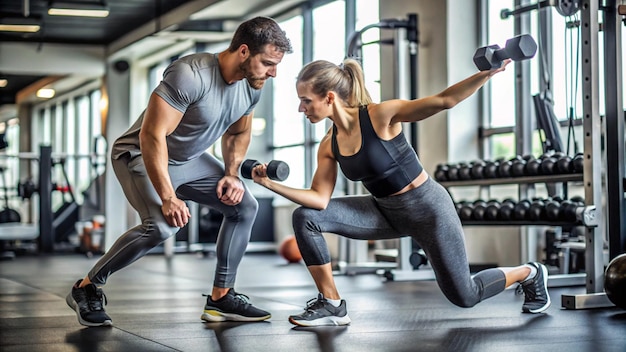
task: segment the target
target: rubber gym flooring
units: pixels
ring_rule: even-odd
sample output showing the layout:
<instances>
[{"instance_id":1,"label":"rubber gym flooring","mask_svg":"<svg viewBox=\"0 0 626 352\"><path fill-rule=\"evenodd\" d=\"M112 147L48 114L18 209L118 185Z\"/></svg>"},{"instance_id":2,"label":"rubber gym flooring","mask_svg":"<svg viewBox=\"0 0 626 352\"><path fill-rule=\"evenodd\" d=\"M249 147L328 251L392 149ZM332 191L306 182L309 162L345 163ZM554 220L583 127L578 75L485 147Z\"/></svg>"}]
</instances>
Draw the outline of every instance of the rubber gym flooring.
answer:
<instances>
[{"instance_id":1,"label":"rubber gym flooring","mask_svg":"<svg viewBox=\"0 0 626 352\"><path fill-rule=\"evenodd\" d=\"M352 324L341 327L296 328L287 321L288 315L301 312L306 302L316 295L316 289L303 264L288 264L280 256L270 253L247 253L241 264L236 287L237 291L247 294L256 305L273 313L270 321L251 323L203 323L200 318L205 300L201 293L209 293L215 265L214 257L179 253L169 259L159 254L150 254L112 276L104 289L108 299L107 313L112 317L114 326L109 328L87 328L79 325L73 311L66 306L65 298L72 284L84 275L97 259L78 254L46 255L19 255L13 260L0 261L0 351L12 352L97 351L290 351L356 351L360 352L427 351L568 351L626 351L626 311L616 307L584 310L566 310L561 307L561 294L584 293L584 287L550 288L552 305L545 314L531 315L520 313L523 297L508 290L470 309L455 307L445 299L434 281L386 281L376 274L338 275L336 279L340 291L347 302Z\"/></svg>"}]
</instances>

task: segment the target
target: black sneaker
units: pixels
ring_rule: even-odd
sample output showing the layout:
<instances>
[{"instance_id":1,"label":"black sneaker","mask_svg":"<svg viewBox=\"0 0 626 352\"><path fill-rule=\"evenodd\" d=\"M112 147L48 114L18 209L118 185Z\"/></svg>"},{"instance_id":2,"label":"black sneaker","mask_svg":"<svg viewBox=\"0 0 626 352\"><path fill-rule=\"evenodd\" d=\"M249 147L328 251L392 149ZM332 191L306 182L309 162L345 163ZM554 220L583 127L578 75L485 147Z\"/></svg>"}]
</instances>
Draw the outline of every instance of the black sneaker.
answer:
<instances>
[{"instance_id":1,"label":"black sneaker","mask_svg":"<svg viewBox=\"0 0 626 352\"><path fill-rule=\"evenodd\" d=\"M269 319L271 315L269 312L256 308L249 302L249 298L245 295L236 292L231 288L225 296L215 301L214 301L209 294L201 319L208 322L212 322L235 321L246 322L261 321Z\"/></svg>"},{"instance_id":2,"label":"black sneaker","mask_svg":"<svg viewBox=\"0 0 626 352\"><path fill-rule=\"evenodd\" d=\"M534 262L528 264L537 268L537 274L531 279L521 282L522 289L525 296L525 300L522 308L522 312L527 313L540 313L548 309L551 303L549 294L547 290L548 272L546 266L540 263Z\"/></svg>"},{"instance_id":3,"label":"black sneaker","mask_svg":"<svg viewBox=\"0 0 626 352\"><path fill-rule=\"evenodd\" d=\"M348 315L345 300L341 300L341 303L339 307L335 307L324 298L323 294L319 293L317 298L312 299L308 301L304 312L298 315L293 315L289 317L289 320L292 324L309 327L314 326L340 326L350 324L351 320Z\"/></svg>"},{"instance_id":4,"label":"black sneaker","mask_svg":"<svg viewBox=\"0 0 626 352\"><path fill-rule=\"evenodd\" d=\"M78 280L69 293L66 298L66 304L76 312L79 323L85 326L112 326L112 320L105 312L104 307L106 304L106 297L101 289L96 287L94 284L89 284L82 288L78 287L82 280Z\"/></svg>"}]
</instances>

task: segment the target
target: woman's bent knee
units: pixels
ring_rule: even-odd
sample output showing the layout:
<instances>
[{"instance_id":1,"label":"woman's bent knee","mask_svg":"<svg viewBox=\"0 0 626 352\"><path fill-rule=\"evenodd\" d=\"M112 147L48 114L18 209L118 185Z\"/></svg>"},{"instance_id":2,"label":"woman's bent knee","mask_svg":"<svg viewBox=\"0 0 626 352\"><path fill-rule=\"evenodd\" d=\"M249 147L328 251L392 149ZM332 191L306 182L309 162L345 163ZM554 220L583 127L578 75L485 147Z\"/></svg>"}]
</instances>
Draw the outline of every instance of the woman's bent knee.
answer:
<instances>
[{"instance_id":1,"label":"woman's bent knee","mask_svg":"<svg viewBox=\"0 0 626 352\"><path fill-rule=\"evenodd\" d=\"M294 228L298 228L302 227L303 228L315 222L316 216L319 212L319 210L304 207L296 208L292 214L292 221Z\"/></svg>"},{"instance_id":2,"label":"woman's bent knee","mask_svg":"<svg viewBox=\"0 0 626 352\"><path fill-rule=\"evenodd\" d=\"M459 307L464 308L471 308L475 306L478 302L474 300L457 300L455 301L450 301L454 304Z\"/></svg>"},{"instance_id":3,"label":"woman's bent knee","mask_svg":"<svg viewBox=\"0 0 626 352\"><path fill-rule=\"evenodd\" d=\"M478 298L465 295L452 295L446 294L446 296L450 302L459 307L464 308L471 308L475 306L481 300Z\"/></svg>"}]
</instances>

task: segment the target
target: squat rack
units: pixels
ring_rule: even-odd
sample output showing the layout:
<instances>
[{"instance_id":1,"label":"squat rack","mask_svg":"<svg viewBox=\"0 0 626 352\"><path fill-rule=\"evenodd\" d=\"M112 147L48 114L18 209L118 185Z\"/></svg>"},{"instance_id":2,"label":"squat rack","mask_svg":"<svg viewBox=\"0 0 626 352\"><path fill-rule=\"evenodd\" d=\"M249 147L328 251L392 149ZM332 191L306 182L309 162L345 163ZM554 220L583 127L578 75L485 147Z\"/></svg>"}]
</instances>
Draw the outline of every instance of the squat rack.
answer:
<instances>
[{"instance_id":1,"label":"squat rack","mask_svg":"<svg viewBox=\"0 0 626 352\"><path fill-rule=\"evenodd\" d=\"M626 220L624 198L624 115L622 97L621 29L617 8L617 0L606 0L604 7L600 8L600 1L585 0L580 3L581 15L583 127L584 147L584 184L586 204L596 205L596 219L602 219L602 155L601 151L602 121L599 112L599 39L600 27L597 12L602 11L602 27L604 42L605 116L606 186L606 231L609 244L609 260L626 251ZM586 274L586 295L562 295L562 307L569 309L577 309L612 306L604 292L604 237L597 227L587 227L585 256Z\"/></svg>"},{"instance_id":2,"label":"squat rack","mask_svg":"<svg viewBox=\"0 0 626 352\"><path fill-rule=\"evenodd\" d=\"M561 1L544 1L534 5L523 5L512 11L507 15L515 15L547 6L563 7L566 3L570 10L580 10L581 14L580 26L581 30L582 118L584 146L584 166L583 177L585 201L592 217L585 225L585 294L562 296L562 307L568 309L580 309L606 307L612 305L604 292L605 239L609 243L609 261L626 250L626 211L624 195L624 113L622 97L621 36L621 26L618 16L626 14L626 9L615 0L596 1L584 0L567 2ZM604 125L599 111L600 99L600 79L599 34L603 32L604 62L604 98L605 108ZM605 168L602 162L603 157L607 158ZM599 13L602 17L602 23L599 22ZM605 145L601 144L604 135Z\"/></svg>"}]
</instances>

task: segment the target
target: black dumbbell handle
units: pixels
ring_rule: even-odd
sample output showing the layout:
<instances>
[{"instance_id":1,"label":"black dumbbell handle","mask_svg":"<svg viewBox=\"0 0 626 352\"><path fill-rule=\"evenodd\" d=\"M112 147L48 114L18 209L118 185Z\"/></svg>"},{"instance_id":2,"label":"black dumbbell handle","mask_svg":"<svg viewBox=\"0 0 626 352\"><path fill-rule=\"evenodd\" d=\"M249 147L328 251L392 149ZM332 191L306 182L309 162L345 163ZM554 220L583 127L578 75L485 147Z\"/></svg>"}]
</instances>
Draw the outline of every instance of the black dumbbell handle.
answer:
<instances>
[{"instance_id":1,"label":"black dumbbell handle","mask_svg":"<svg viewBox=\"0 0 626 352\"><path fill-rule=\"evenodd\" d=\"M261 163L256 160L250 159L247 159L242 163L241 168L241 176L247 179L252 179L252 170Z\"/></svg>"}]
</instances>

